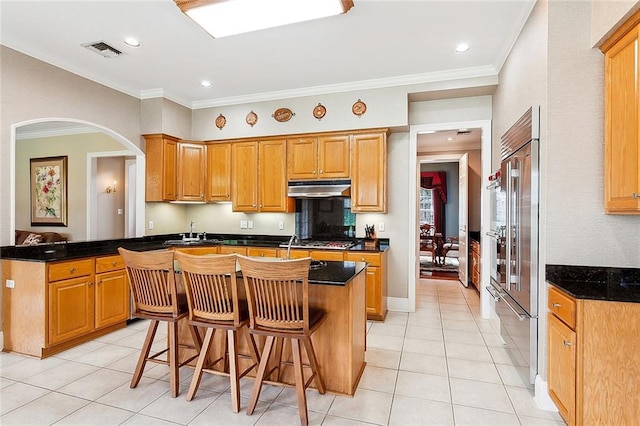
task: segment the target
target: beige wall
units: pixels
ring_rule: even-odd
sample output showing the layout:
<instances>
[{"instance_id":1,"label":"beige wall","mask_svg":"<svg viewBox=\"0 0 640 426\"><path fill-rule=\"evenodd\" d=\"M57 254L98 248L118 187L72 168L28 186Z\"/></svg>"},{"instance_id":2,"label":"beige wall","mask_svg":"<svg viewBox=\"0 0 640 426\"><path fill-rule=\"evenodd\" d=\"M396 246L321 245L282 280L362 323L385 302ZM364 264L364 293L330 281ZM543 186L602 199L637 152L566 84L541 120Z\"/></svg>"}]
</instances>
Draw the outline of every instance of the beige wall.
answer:
<instances>
[{"instance_id":1,"label":"beige wall","mask_svg":"<svg viewBox=\"0 0 640 426\"><path fill-rule=\"evenodd\" d=\"M87 204L87 153L99 152L119 151L123 148L119 143L102 133L90 133L84 134L32 139L17 140L15 153L16 197L16 206L15 225L16 229L35 229L39 231L52 231L66 234L71 241L86 240L87 236L86 232L87 228L86 218ZM31 227L30 222L30 158L61 156L68 155L68 227Z\"/></svg>"},{"instance_id":2,"label":"beige wall","mask_svg":"<svg viewBox=\"0 0 640 426\"><path fill-rule=\"evenodd\" d=\"M633 0L595 0L591 2L592 9L591 12L591 30L590 45L596 47L600 45L617 27L619 23L635 12L640 6L640 2Z\"/></svg>"},{"instance_id":3,"label":"beige wall","mask_svg":"<svg viewBox=\"0 0 640 426\"><path fill-rule=\"evenodd\" d=\"M140 100L88 80L0 45L0 88L2 107L0 113L0 156L3 160L0 175L0 182L10 182L12 170L8 159L13 157L12 126L26 121L50 118L69 119L83 121L107 128L140 147ZM10 185L0 185L0 245L6 245L10 243L11 193Z\"/></svg>"}]
</instances>

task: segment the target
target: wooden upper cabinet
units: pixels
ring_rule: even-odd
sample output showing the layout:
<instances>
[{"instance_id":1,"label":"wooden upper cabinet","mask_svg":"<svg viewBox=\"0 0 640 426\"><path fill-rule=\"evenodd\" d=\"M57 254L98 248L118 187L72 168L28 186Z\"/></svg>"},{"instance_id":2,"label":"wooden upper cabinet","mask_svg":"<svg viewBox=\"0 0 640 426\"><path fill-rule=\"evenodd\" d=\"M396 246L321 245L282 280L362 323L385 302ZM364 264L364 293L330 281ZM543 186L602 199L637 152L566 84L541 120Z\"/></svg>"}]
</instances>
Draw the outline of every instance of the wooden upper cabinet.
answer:
<instances>
[{"instance_id":1,"label":"wooden upper cabinet","mask_svg":"<svg viewBox=\"0 0 640 426\"><path fill-rule=\"evenodd\" d=\"M179 150L178 169L178 199L184 201L205 201L206 165L206 158L205 145L185 142L178 143Z\"/></svg>"},{"instance_id":2,"label":"wooden upper cabinet","mask_svg":"<svg viewBox=\"0 0 640 426\"><path fill-rule=\"evenodd\" d=\"M381 212L386 213L387 205L386 187L387 181L386 131L367 134L353 134L351 144L351 196L352 204L351 211L356 212Z\"/></svg>"},{"instance_id":3,"label":"wooden upper cabinet","mask_svg":"<svg viewBox=\"0 0 640 426\"><path fill-rule=\"evenodd\" d=\"M258 182L259 190L259 204L258 211L267 212L281 212L292 211L289 200L287 196L287 180L286 171L287 149L286 140L277 140L261 141L258 143L259 149L259 178Z\"/></svg>"},{"instance_id":4,"label":"wooden upper cabinet","mask_svg":"<svg viewBox=\"0 0 640 426\"><path fill-rule=\"evenodd\" d=\"M178 139L164 134L153 134L151 135L144 135L146 147L145 149L146 159L146 192L145 199L147 202L160 201L172 201L178 199Z\"/></svg>"},{"instance_id":5,"label":"wooden upper cabinet","mask_svg":"<svg viewBox=\"0 0 640 426\"><path fill-rule=\"evenodd\" d=\"M232 207L233 211L258 212L258 142L239 142L232 145Z\"/></svg>"},{"instance_id":6,"label":"wooden upper cabinet","mask_svg":"<svg viewBox=\"0 0 640 426\"><path fill-rule=\"evenodd\" d=\"M318 137L318 165L319 173L318 178L325 179L348 178L350 174L350 139L349 135L338 135L334 136L322 136Z\"/></svg>"},{"instance_id":7,"label":"wooden upper cabinet","mask_svg":"<svg viewBox=\"0 0 640 426\"><path fill-rule=\"evenodd\" d=\"M215 143L207 145L207 186L206 184L207 194L206 201L231 201L231 143Z\"/></svg>"},{"instance_id":8,"label":"wooden upper cabinet","mask_svg":"<svg viewBox=\"0 0 640 426\"><path fill-rule=\"evenodd\" d=\"M637 24L640 14L631 18L637 23L631 29L624 25L620 29L626 33L615 32L611 37L615 42L605 42L603 49L605 56L605 89L606 93L605 124L605 165L604 170L605 202L605 212L619 214L640 214L640 104L640 90L638 80L640 74L638 53L640 28Z\"/></svg>"},{"instance_id":9,"label":"wooden upper cabinet","mask_svg":"<svg viewBox=\"0 0 640 426\"><path fill-rule=\"evenodd\" d=\"M288 140L288 180L294 180L327 179L348 178L350 169L349 152L349 135L330 135L315 137L302 137Z\"/></svg>"}]
</instances>

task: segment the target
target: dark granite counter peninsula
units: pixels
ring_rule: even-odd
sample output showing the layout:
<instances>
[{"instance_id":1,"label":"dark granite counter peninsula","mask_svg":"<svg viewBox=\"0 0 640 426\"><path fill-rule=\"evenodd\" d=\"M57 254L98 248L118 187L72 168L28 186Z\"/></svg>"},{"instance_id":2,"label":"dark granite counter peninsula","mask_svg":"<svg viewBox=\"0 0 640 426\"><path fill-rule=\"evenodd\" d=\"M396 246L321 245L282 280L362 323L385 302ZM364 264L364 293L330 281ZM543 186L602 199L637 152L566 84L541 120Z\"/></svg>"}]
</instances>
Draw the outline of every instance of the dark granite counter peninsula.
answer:
<instances>
[{"instance_id":1,"label":"dark granite counter peninsula","mask_svg":"<svg viewBox=\"0 0 640 426\"><path fill-rule=\"evenodd\" d=\"M577 299L601 300L607 301L640 303L640 269L632 268L598 267L557 265L546 265L546 281Z\"/></svg>"}]
</instances>

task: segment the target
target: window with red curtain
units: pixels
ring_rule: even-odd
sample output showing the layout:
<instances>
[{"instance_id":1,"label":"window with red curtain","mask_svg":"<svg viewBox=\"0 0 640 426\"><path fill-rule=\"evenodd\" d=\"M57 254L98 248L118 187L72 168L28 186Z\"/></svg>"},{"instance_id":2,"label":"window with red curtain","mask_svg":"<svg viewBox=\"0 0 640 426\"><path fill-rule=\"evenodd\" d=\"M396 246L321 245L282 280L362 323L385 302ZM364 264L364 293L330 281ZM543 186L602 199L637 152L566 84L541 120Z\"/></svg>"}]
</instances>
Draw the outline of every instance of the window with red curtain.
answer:
<instances>
[{"instance_id":1,"label":"window with red curtain","mask_svg":"<svg viewBox=\"0 0 640 426\"><path fill-rule=\"evenodd\" d=\"M435 232L440 233L445 237L445 223L444 206L447 202L446 172L443 171L439 172L421 172L421 187L427 189L433 189L434 197L433 196L434 214L434 222Z\"/></svg>"}]
</instances>

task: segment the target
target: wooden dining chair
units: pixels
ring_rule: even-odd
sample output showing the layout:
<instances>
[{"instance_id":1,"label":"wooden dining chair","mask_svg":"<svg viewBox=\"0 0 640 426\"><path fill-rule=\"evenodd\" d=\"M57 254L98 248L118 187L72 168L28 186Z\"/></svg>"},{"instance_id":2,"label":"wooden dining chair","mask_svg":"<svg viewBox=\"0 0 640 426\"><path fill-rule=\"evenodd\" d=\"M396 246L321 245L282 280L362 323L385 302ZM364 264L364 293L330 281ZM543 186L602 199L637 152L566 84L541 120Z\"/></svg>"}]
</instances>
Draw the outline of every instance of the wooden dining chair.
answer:
<instances>
[{"instance_id":1,"label":"wooden dining chair","mask_svg":"<svg viewBox=\"0 0 640 426\"><path fill-rule=\"evenodd\" d=\"M308 416L305 390L314 379L319 393L324 394L325 389L311 337L326 318L325 311L309 306L309 290L308 277L311 259L282 260L266 261L238 255L238 259L241 268L249 305L250 328L251 334L264 335L266 339L247 412L250 416L254 412L264 380L277 372L276 381L280 377L283 365L291 364L282 362L281 355L283 340L290 340L291 346L299 415L302 426L308 424ZM305 381L300 343L304 346L309 361L310 375ZM269 359L274 346L276 342L276 364L268 372Z\"/></svg>"},{"instance_id":2,"label":"wooden dining chair","mask_svg":"<svg viewBox=\"0 0 640 426\"><path fill-rule=\"evenodd\" d=\"M253 335L248 330L249 316L246 300L240 298L236 275L236 255L193 255L176 252L175 257L183 276L189 311L188 323L194 326L204 327L207 329L186 400L193 400L204 372L227 375L230 379L231 397L233 411L237 413L240 409L240 379L259 364L259 357ZM238 333L243 327L246 340L253 363L240 374L238 370L238 358L242 356L238 352ZM221 355L215 360L208 362L209 352L217 329L225 331L226 339ZM222 361L223 370L214 370L213 367Z\"/></svg>"},{"instance_id":3,"label":"wooden dining chair","mask_svg":"<svg viewBox=\"0 0 640 426\"><path fill-rule=\"evenodd\" d=\"M185 346L191 349L195 349L197 353L181 362L179 360L178 322L187 316L188 312L185 294L178 292L174 274L174 255L172 251L163 250L157 251L135 252L120 247L118 250L124 261L132 293L134 305L133 315L139 318L150 319L150 323L144 343L134 372L130 387L135 388L140 380L147 362L161 363L169 366L171 395L176 398L179 393L179 368L196 358L201 349L201 339L196 328L192 326L189 327L195 346ZM149 356L159 322L166 322L168 326L168 347ZM166 359L157 358L166 353Z\"/></svg>"}]
</instances>

